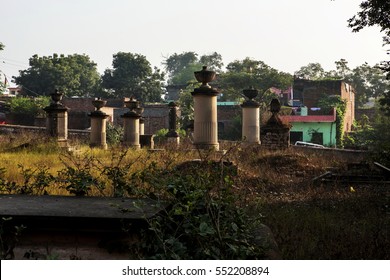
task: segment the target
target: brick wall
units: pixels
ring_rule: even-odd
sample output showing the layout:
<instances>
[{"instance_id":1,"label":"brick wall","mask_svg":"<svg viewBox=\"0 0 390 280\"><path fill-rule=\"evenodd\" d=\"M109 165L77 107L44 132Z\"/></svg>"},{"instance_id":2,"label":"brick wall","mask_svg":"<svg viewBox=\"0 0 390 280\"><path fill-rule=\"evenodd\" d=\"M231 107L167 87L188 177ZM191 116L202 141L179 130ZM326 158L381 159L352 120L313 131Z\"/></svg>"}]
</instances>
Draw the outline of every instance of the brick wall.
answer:
<instances>
[{"instance_id":1,"label":"brick wall","mask_svg":"<svg viewBox=\"0 0 390 280\"><path fill-rule=\"evenodd\" d=\"M92 100L93 102L94 98L65 98L62 100L62 104L70 109L69 110L69 111L86 112L88 113L94 110L95 109L93 105L92 104Z\"/></svg>"}]
</instances>

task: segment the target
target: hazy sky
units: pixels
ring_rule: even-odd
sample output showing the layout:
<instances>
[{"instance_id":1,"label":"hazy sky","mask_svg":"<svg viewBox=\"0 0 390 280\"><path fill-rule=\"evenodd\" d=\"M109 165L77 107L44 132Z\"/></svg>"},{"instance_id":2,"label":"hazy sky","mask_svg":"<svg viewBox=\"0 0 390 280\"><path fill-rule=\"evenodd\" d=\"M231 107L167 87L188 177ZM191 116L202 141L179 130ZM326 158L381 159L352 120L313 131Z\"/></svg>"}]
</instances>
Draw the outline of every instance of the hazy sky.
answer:
<instances>
[{"instance_id":1,"label":"hazy sky","mask_svg":"<svg viewBox=\"0 0 390 280\"><path fill-rule=\"evenodd\" d=\"M112 65L112 55L120 51L144 54L152 65L162 68L161 62L169 55L186 51L193 51L201 55L216 51L222 55L225 65L234 60L248 57L263 61L270 66L279 70L292 73L310 62L319 62L327 70L334 69L334 61L345 58L352 68L367 62L372 65L388 58L386 48L382 46L382 36L377 28L370 28L354 34L347 26L347 20L356 13L362 0L246 0L235 1L225 0L41 0L0 0L1 13L0 20L0 41L6 46L5 50L0 52L0 70L10 77L19 74L18 70L28 69L28 59L33 55L46 56L54 54L86 54L97 64L100 73Z\"/></svg>"}]
</instances>

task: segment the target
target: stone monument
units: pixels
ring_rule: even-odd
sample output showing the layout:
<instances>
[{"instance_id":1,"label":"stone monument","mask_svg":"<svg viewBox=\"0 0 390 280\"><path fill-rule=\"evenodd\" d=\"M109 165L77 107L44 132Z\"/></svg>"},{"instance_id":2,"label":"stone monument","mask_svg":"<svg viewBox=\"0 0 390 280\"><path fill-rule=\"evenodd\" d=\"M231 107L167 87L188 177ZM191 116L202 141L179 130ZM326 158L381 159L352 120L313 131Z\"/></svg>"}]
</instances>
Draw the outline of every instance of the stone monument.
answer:
<instances>
[{"instance_id":1,"label":"stone monument","mask_svg":"<svg viewBox=\"0 0 390 280\"><path fill-rule=\"evenodd\" d=\"M140 134L139 119L141 118L139 101L132 97L123 103L130 110L121 116L124 120L124 129L123 144L136 149L140 149Z\"/></svg>"},{"instance_id":2,"label":"stone monument","mask_svg":"<svg viewBox=\"0 0 390 280\"><path fill-rule=\"evenodd\" d=\"M47 114L46 124L46 128L50 136L57 138L58 146L66 148L68 145L67 141L68 139L68 108L61 103L62 98L63 94L56 89L51 95L52 100L50 105L44 108L44 110Z\"/></svg>"},{"instance_id":3,"label":"stone monument","mask_svg":"<svg viewBox=\"0 0 390 280\"><path fill-rule=\"evenodd\" d=\"M217 109L217 95L219 94L218 90L211 87L208 83L215 79L216 75L214 71L207 70L207 66L203 66L201 71L194 72L197 81L203 83L199 88L195 88L192 94L194 101L194 131L193 135L194 139L193 143L196 149L212 150L219 151L218 134Z\"/></svg>"},{"instance_id":4,"label":"stone monument","mask_svg":"<svg viewBox=\"0 0 390 280\"><path fill-rule=\"evenodd\" d=\"M99 98L92 101L92 103L95 107L95 111L91 112L89 115L91 119L91 126L90 143L90 147L96 147L104 149L107 149L106 134L106 125L107 119L109 116L102 111L101 112L101 108L105 106L107 102L108 101L106 101Z\"/></svg>"},{"instance_id":5,"label":"stone monument","mask_svg":"<svg viewBox=\"0 0 390 280\"><path fill-rule=\"evenodd\" d=\"M258 91L253 88L243 90L243 93L247 99L243 103L241 106L242 108L242 138L244 142L256 144L260 144L260 104L253 100L257 95Z\"/></svg>"},{"instance_id":6,"label":"stone monument","mask_svg":"<svg viewBox=\"0 0 390 280\"><path fill-rule=\"evenodd\" d=\"M272 115L265 125L261 129L261 143L263 147L270 149L284 149L290 147L290 133L291 125L282 122L278 115L281 109L281 105L278 99L273 99L270 104L270 110Z\"/></svg>"},{"instance_id":7,"label":"stone monument","mask_svg":"<svg viewBox=\"0 0 390 280\"><path fill-rule=\"evenodd\" d=\"M176 130L177 130L177 105L175 102L171 102L168 104L169 108L169 130L166 136L168 140L168 143L171 143L175 145L179 145L180 143L180 139L179 135Z\"/></svg>"}]
</instances>

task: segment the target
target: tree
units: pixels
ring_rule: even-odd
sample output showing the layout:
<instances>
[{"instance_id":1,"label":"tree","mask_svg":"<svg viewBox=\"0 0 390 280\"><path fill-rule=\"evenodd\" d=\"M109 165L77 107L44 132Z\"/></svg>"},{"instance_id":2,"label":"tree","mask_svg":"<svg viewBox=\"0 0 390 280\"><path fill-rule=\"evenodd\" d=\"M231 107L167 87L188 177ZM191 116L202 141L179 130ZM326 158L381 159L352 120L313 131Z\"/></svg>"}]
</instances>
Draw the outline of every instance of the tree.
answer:
<instances>
[{"instance_id":1,"label":"tree","mask_svg":"<svg viewBox=\"0 0 390 280\"><path fill-rule=\"evenodd\" d=\"M202 55L199 60L199 63L203 66L208 66L208 69L215 71L218 73L220 73L224 64L223 65L222 57L219 53L215 52L214 53L207 55Z\"/></svg>"},{"instance_id":2,"label":"tree","mask_svg":"<svg viewBox=\"0 0 390 280\"><path fill-rule=\"evenodd\" d=\"M364 1L360 4L361 11L348 20L349 27L352 28L353 32L358 32L364 28L369 26L373 26L377 25L381 28L381 32L384 32L385 35L383 39L385 44L390 44L390 2L383 0L368 0Z\"/></svg>"},{"instance_id":3,"label":"tree","mask_svg":"<svg viewBox=\"0 0 390 280\"><path fill-rule=\"evenodd\" d=\"M149 61L143 55L123 52L119 52L113 55L113 69L106 69L102 77L102 87L107 90L104 94L111 97L128 97L133 96L137 99L143 102L157 102L161 101L161 97L164 93L163 88L164 74L157 68L152 69Z\"/></svg>"},{"instance_id":4,"label":"tree","mask_svg":"<svg viewBox=\"0 0 390 280\"><path fill-rule=\"evenodd\" d=\"M356 92L355 101L358 108L362 106L369 101L370 98L379 99L383 97L386 91L390 85L390 81L386 79L386 75L383 70L381 70L378 64L372 67L366 63L353 69L350 74L346 76L346 80L355 88Z\"/></svg>"},{"instance_id":5,"label":"tree","mask_svg":"<svg viewBox=\"0 0 390 280\"><path fill-rule=\"evenodd\" d=\"M26 70L19 71L19 77L12 77L15 79L15 83L23 87L24 94L36 96L37 95L48 95L58 88L67 96L92 96L96 90L99 84L99 74L97 71L96 64L86 55L73 54L69 56L53 54L53 56L46 56L40 57L36 55L29 59L29 68Z\"/></svg>"},{"instance_id":6,"label":"tree","mask_svg":"<svg viewBox=\"0 0 390 280\"><path fill-rule=\"evenodd\" d=\"M315 80L317 80L324 79L326 75L325 71L321 65L320 63L310 63L306 66L302 66L299 70L295 72L295 76L296 76L302 79Z\"/></svg>"},{"instance_id":7,"label":"tree","mask_svg":"<svg viewBox=\"0 0 390 280\"><path fill-rule=\"evenodd\" d=\"M201 70L203 65L208 66L208 69L215 71L219 74L222 70L221 69L223 65L222 57L219 53L215 52L207 55L202 55L198 60L198 54L194 52L184 52L180 54L175 53L166 58L163 64L168 74L168 84L177 85L181 85L185 86L195 80L194 76L194 72Z\"/></svg>"},{"instance_id":8,"label":"tree","mask_svg":"<svg viewBox=\"0 0 390 280\"><path fill-rule=\"evenodd\" d=\"M339 61L335 61L336 67L336 72L335 74L341 78L342 79L343 79L349 75L351 71L351 70L348 65L348 61L344 59L340 59Z\"/></svg>"},{"instance_id":9,"label":"tree","mask_svg":"<svg viewBox=\"0 0 390 280\"><path fill-rule=\"evenodd\" d=\"M28 114L32 116L36 116L40 114L44 114L43 108L44 108L50 104L50 98L46 96L42 96L40 97L35 98L27 97L16 97L9 100L8 103L10 110L11 113L22 114Z\"/></svg>"},{"instance_id":10,"label":"tree","mask_svg":"<svg viewBox=\"0 0 390 280\"><path fill-rule=\"evenodd\" d=\"M197 83L196 79L194 75L194 72L202 69L202 64L198 63L190 63L183 69L170 79L170 84L175 85L185 85Z\"/></svg>"},{"instance_id":11,"label":"tree","mask_svg":"<svg viewBox=\"0 0 390 280\"><path fill-rule=\"evenodd\" d=\"M194 114L194 104L193 97L191 93L192 92L193 92L195 87L194 84L190 84L181 92L179 97L178 104L180 106L181 114L180 125L181 123L181 128L186 130L189 127L193 124Z\"/></svg>"},{"instance_id":12,"label":"tree","mask_svg":"<svg viewBox=\"0 0 390 280\"><path fill-rule=\"evenodd\" d=\"M227 65L227 71L219 75L217 82L220 87L223 88L223 100L237 100L241 98L242 90L252 87L256 88L259 92L258 101L267 103L269 101L267 98L267 90L272 87L284 89L288 88L292 83L292 77L289 73L280 72L264 63L263 61L253 60L247 57L243 60L235 60Z\"/></svg>"},{"instance_id":13,"label":"tree","mask_svg":"<svg viewBox=\"0 0 390 280\"><path fill-rule=\"evenodd\" d=\"M349 27L352 28L353 32L358 32L364 28L371 26L379 26L384 34L383 41L385 45L390 44L390 1L370 0L366 0L368 1L363 1L360 5L361 10L358 13L348 20ZM388 115L390 115L390 90L387 90L380 101L381 104L385 109ZM381 63L380 68L387 73L387 78L390 79L390 61L385 61Z\"/></svg>"},{"instance_id":14,"label":"tree","mask_svg":"<svg viewBox=\"0 0 390 280\"><path fill-rule=\"evenodd\" d=\"M189 65L198 62L198 55L194 52L184 52L180 54L175 53L166 58L162 64L163 64L168 74L168 83L171 84L172 79L182 71Z\"/></svg>"}]
</instances>

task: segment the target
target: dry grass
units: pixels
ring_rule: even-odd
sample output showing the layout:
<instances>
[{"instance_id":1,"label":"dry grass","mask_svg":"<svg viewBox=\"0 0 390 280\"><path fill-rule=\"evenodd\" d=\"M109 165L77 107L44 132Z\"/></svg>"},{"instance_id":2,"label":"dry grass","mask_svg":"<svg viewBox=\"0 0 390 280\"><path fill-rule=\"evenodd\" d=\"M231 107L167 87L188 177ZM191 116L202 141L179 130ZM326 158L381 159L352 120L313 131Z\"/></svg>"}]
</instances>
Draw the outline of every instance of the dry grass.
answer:
<instances>
[{"instance_id":1,"label":"dry grass","mask_svg":"<svg viewBox=\"0 0 390 280\"><path fill-rule=\"evenodd\" d=\"M99 167L130 166L130 173L143 170L153 162L158 164L160 168L168 170L184 162L195 159L232 161L238 168L238 174L234 179L237 190L245 199L255 215L262 215L264 221L273 231L284 259L389 259L390 246L389 229L389 187L382 185L345 185L337 184L329 185L313 183L312 179L322 174L330 168L343 168L350 162L362 160L348 157L338 153L328 155L298 151L291 149L283 151L267 151L254 147L231 143L222 143L221 148L227 150L227 154L217 153L202 153L195 151L189 146L183 147L179 150L169 149L152 152L144 150L136 151L119 148L104 151L81 146L72 154L61 152L53 146L51 142L35 140L25 147L19 147L24 140L19 139L13 142L2 135L0 147L0 167L6 168L5 179L19 182L23 181L18 164L30 169L40 166L49 166L49 172L54 175L64 167L64 162L74 161L82 162L90 156ZM50 194L68 195L68 192L55 186L49 189ZM113 195L113 190L109 188L102 193L96 190L91 190L90 195ZM93 170L95 177L101 176L99 168Z\"/></svg>"}]
</instances>

